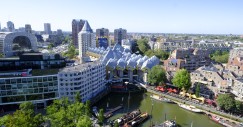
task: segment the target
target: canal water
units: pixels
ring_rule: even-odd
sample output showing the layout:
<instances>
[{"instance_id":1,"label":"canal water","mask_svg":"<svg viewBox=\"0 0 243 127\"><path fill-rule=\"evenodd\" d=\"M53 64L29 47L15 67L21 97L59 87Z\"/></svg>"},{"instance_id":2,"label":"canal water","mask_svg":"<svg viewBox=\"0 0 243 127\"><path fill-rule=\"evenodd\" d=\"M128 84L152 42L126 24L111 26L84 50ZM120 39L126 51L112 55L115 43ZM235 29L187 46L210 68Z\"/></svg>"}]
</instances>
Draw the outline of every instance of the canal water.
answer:
<instances>
[{"instance_id":1,"label":"canal water","mask_svg":"<svg viewBox=\"0 0 243 127\"><path fill-rule=\"evenodd\" d=\"M152 118L143 123L140 127L149 127L151 123L152 124L157 124L161 123L166 120L171 119L176 120L177 123L182 127L192 127L190 126L197 127L222 127L222 126L210 120L206 115L194 113L181 108L176 104L173 104L162 102L157 101L150 98L150 93L131 93L130 96L130 100L129 98L129 94L119 93L111 93L105 97L95 104L99 109L101 108L108 109L116 107L120 105L123 105L123 109L118 110L109 120L113 120L120 117L121 116L125 113L132 111L138 108L143 112L148 112L150 115L152 111Z\"/></svg>"}]
</instances>

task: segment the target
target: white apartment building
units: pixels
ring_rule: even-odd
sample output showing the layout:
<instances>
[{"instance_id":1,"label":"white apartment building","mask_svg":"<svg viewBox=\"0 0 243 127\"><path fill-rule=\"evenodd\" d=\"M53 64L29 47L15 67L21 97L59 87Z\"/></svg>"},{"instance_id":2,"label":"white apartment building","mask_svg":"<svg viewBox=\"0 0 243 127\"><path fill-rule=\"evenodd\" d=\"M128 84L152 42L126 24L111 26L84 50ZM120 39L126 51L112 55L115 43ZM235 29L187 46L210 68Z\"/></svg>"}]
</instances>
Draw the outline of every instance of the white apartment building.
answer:
<instances>
[{"instance_id":1,"label":"white apartment building","mask_svg":"<svg viewBox=\"0 0 243 127\"><path fill-rule=\"evenodd\" d=\"M231 92L235 95L237 100L243 101L243 79L235 79L234 82L233 86L230 88L232 89Z\"/></svg>"},{"instance_id":2,"label":"white apartment building","mask_svg":"<svg viewBox=\"0 0 243 127\"><path fill-rule=\"evenodd\" d=\"M95 35L92 30L88 22L86 20L82 29L79 33L78 36L79 48L79 52L80 62L83 63L85 62L86 52L89 47L93 47L92 48L96 47L95 36Z\"/></svg>"},{"instance_id":3,"label":"white apartment building","mask_svg":"<svg viewBox=\"0 0 243 127\"><path fill-rule=\"evenodd\" d=\"M105 79L106 75L106 69L105 65L100 62L96 61L79 65L71 67L67 67L59 71L58 76L58 86L59 96L62 97L67 97L71 100L74 100L75 94L80 91L80 95L83 103L84 102L90 99L95 96L106 88L106 83Z\"/></svg>"}]
</instances>

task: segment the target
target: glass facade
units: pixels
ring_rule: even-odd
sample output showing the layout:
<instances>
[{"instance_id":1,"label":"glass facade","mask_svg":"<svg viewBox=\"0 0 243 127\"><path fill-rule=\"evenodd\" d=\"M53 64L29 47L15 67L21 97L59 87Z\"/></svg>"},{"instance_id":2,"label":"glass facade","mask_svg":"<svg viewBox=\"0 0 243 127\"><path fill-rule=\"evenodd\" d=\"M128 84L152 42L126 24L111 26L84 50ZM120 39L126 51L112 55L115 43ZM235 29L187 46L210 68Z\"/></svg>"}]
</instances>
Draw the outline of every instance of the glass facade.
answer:
<instances>
[{"instance_id":1,"label":"glass facade","mask_svg":"<svg viewBox=\"0 0 243 127\"><path fill-rule=\"evenodd\" d=\"M58 85L57 76L55 75L44 75L46 76L42 76L22 77L18 77L4 78L0 78L0 104L9 103L17 103L21 101L44 100L42 99L53 99L58 97Z\"/></svg>"}]
</instances>

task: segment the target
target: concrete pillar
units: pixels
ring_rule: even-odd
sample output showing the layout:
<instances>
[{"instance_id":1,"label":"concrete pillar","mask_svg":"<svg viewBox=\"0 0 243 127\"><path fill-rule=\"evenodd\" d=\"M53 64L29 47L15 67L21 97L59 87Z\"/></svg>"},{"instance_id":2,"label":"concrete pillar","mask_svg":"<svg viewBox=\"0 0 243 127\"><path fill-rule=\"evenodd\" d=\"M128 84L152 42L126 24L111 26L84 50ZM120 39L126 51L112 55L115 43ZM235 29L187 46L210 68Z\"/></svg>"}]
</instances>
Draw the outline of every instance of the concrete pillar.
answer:
<instances>
[{"instance_id":1,"label":"concrete pillar","mask_svg":"<svg viewBox=\"0 0 243 127\"><path fill-rule=\"evenodd\" d=\"M144 72L143 76L143 80L146 84L147 82L147 72Z\"/></svg>"},{"instance_id":2,"label":"concrete pillar","mask_svg":"<svg viewBox=\"0 0 243 127\"><path fill-rule=\"evenodd\" d=\"M113 71L110 71L109 76L109 80L112 80L113 75Z\"/></svg>"},{"instance_id":3,"label":"concrete pillar","mask_svg":"<svg viewBox=\"0 0 243 127\"><path fill-rule=\"evenodd\" d=\"M41 69L44 69L44 65L42 64L44 64L42 60L41 63Z\"/></svg>"},{"instance_id":4,"label":"concrete pillar","mask_svg":"<svg viewBox=\"0 0 243 127\"><path fill-rule=\"evenodd\" d=\"M119 70L119 77L122 78L123 78L123 70Z\"/></svg>"},{"instance_id":5,"label":"concrete pillar","mask_svg":"<svg viewBox=\"0 0 243 127\"><path fill-rule=\"evenodd\" d=\"M129 82L133 82L133 71L132 70L128 70L128 74Z\"/></svg>"}]
</instances>

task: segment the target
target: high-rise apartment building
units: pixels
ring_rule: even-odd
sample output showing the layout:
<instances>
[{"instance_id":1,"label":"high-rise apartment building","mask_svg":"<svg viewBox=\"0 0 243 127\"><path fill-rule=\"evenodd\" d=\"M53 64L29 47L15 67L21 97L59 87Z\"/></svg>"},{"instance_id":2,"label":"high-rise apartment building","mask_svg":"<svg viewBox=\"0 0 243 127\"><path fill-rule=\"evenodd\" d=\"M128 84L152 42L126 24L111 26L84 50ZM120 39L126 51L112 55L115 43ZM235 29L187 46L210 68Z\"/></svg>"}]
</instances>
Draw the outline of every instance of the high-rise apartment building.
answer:
<instances>
[{"instance_id":1,"label":"high-rise apartment building","mask_svg":"<svg viewBox=\"0 0 243 127\"><path fill-rule=\"evenodd\" d=\"M80 62L83 63L85 62L86 55L85 55L88 48L91 47L93 48L96 47L95 39L95 35L92 30L88 22L89 21L85 21L84 25L82 29L79 33L78 36L79 48L79 52Z\"/></svg>"},{"instance_id":2,"label":"high-rise apartment building","mask_svg":"<svg viewBox=\"0 0 243 127\"><path fill-rule=\"evenodd\" d=\"M7 28L9 32L14 32L15 30L14 23L12 21L8 21L7 24Z\"/></svg>"},{"instance_id":3,"label":"high-rise apartment building","mask_svg":"<svg viewBox=\"0 0 243 127\"><path fill-rule=\"evenodd\" d=\"M103 37L108 38L109 34L109 30L105 28L99 28L101 29L96 29L96 37L99 38L105 38Z\"/></svg>"},{"instance_id":4,"label":"high-rise apartment building","mask_svg":"<svg viewBox=\"0 0 243 127\"><path fill-rule=\"evenodd\" d=\"M61 29L57 29L57 30L56 34L59 35L63 35L63 34Z\"/></svg>"},{"instance_id":5,"label":"high-rise apartment building","mask_svg":"<svg viewBox=\"0 0 243 127\"><path fill-rule=\"evenodd\" d=\"M51 28L51 24L49 23L44 23L44 30L45 34L51 34L52 33Z\"/></svg>"},{"instance_id":6,"label":"high-rise apartment building","mask_svg":"<svg viewBox=\"0 0 243 127\"><path fill-rule=\"evenodd\" d=\"M30 33L32 33L32 29L30 24L25 24L25 32Z\"/></svg>"},{"instance_id":7,"label":"high-rise apartment building","mask_svg":"<svg viewBox=\"0 0 243 127\"><path fill-rule=\"evenodd\" d=\"M72 36L73 42L76 47L78 47L78 34L82 29L84 25L84 23L85 21L81 19L73 19L72 24Z\"/></svg>"},{"instance_id":8,"label":"high-rise apartment building","mask_svg":"<svg viewBox=\"0 0 243 127\"><path fill-rule=\"evenodd\" d=\"M115 43L117 43L121 45L122 40L127 38L127 30L126 29L118 28L120 29L115 29L114 32L114 39Z\"/></svg>"},{"instance_id":9,"label":"high-rise apartment building","mask_svg":"<svg viewBox=\"0 0 243 127\"><path fill-rule=\"evenodd\" d=\"M92 62L79 65L75 66L67 67L59 71L58 76L58 86L60 99L62 97L68 97L70 101L71 100L74 101L75 99L75 95L78 91L79 92L81 97L81 101L84 102L91 99L99 94L100 92L105 90L106 86L105 78L106 76L105 71L106 73L106 69L105 65L98 61L94 61L96 62Z\"/></svg>"}]
</instances>

